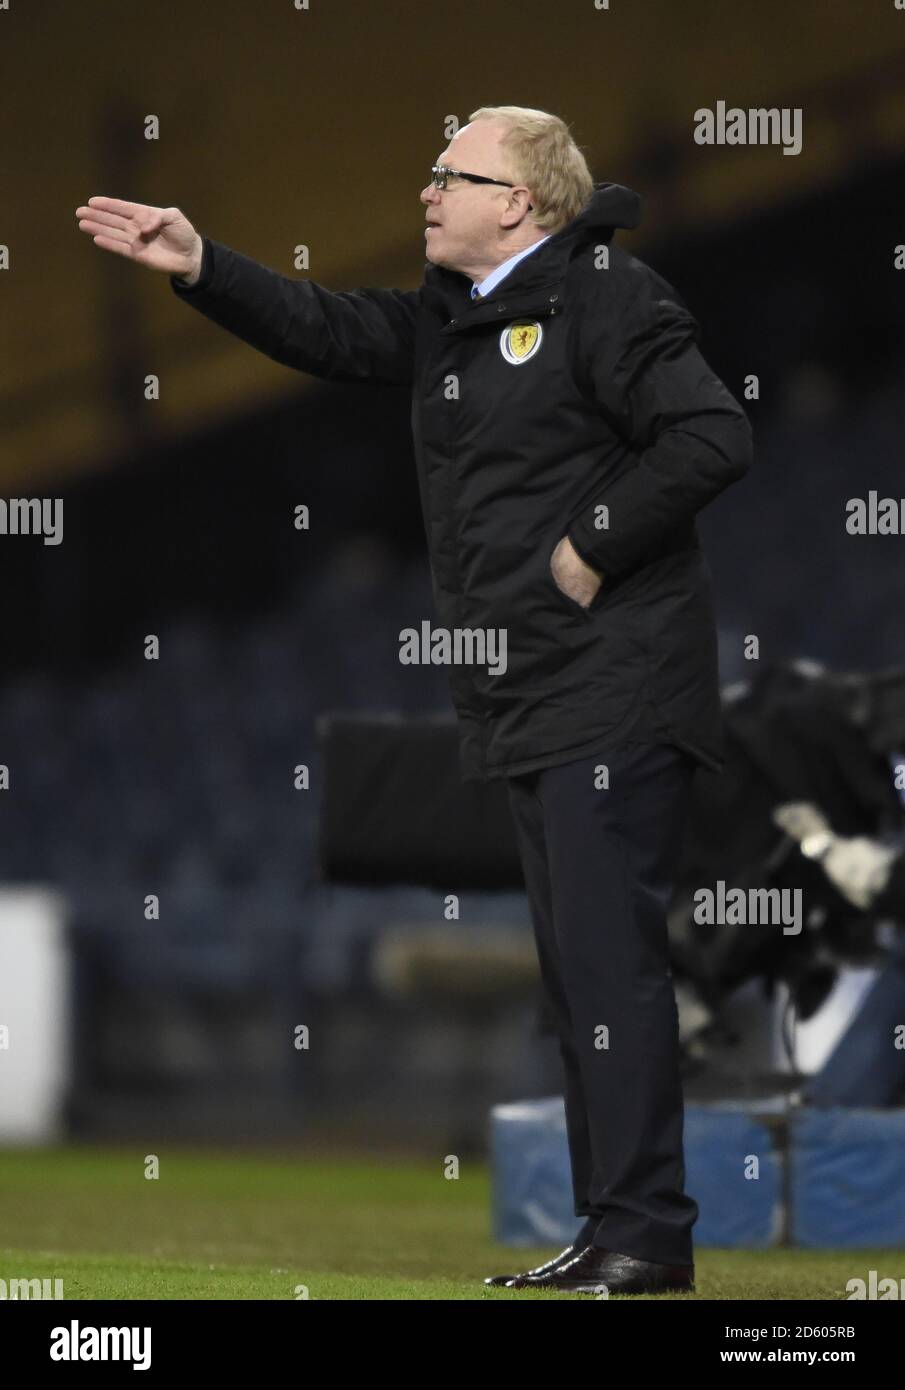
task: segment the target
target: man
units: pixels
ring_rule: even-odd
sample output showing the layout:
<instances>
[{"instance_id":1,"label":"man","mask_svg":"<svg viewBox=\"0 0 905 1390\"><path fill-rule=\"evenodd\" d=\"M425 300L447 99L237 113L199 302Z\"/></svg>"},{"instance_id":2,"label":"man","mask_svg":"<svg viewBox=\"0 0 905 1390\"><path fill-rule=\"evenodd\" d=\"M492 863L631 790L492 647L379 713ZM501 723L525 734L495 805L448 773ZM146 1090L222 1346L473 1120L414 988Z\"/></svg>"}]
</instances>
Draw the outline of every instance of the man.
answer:
<instances>
[{"instance_id":1,"label":"man","mask_svg":"<svg viewBox=\"0 0 905 1390\"><path fill-rule=\"evenodd\" d=\"M180 212L96 197L76 212L98 246L170 274L176 295L282 364L333 380L413 383L412 424L437 616L448 631L506 632L506 663L450 665L451 694L459 717L462 777L508 779L544 987L559 1034L576 1215L586 1219L573 1245L541 1269L486 1281L589 1292L693 1289L692 1229L698 1206L685 1194L677 1017L668 960L666 914L694 764L722 768L718 675L709 572L694 529L697 512L750 466L751 431L743 412L697 351L698 327L674 290L648 267L610 243L615 229L639 222L638 195L613 183L595 185L565 123L548 113L515 107L480 108L449 143L423 192L427 265L420 289L331 292L310 281L289 279L198 233Z\"/></svg>"}]
</instances>

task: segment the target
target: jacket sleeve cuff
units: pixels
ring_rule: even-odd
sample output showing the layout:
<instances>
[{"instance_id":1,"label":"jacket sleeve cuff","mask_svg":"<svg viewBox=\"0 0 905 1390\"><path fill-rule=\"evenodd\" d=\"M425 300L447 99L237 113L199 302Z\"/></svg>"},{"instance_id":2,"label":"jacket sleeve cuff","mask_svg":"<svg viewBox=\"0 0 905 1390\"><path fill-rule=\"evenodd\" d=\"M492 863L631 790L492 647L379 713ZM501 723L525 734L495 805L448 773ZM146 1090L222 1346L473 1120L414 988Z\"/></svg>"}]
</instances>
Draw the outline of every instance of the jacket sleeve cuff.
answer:
<instances>
[{"instance_id":1,"label":"jacket sleeve cuff","mask_svg":"<svg viewBox=\"0 0 905 1390\"><path fill-rule=\"evenodd\" d=\"M578 518L569 525L566 534L576 552L583 561L592 568L605 575L614 578L618 577L619 571L613 559L608 558L605 552L605 532L591 529L583 518Z\"/></svg>"},{"instance_id":2,"label":"jacket sleeve cuff","mask_svg":"<svg viewBox=\"0 0 905 1390\"><path fill-rule=\"evenodd\" d=\"M210 238L203 237L203 250L201 267L198 280L193 285L188 285L179 277L171 276L170 280L173 290L180 296L190 296L208 287L214 275L214 257L213 248Z\"/></svg>"}]
</instances>

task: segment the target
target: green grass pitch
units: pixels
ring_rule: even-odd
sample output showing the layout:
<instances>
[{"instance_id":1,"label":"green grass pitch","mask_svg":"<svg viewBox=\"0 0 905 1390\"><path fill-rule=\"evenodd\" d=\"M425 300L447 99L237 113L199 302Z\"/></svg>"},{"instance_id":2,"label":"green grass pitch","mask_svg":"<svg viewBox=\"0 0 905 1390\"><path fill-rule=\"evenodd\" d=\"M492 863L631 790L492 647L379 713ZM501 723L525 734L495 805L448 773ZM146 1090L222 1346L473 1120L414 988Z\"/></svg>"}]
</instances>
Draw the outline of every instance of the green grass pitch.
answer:
<instances>
[{"instance_id":1,"label":"green grass pitch","mask_svg":"<svg viewBox=\"0 0 905 1390\"><path fill-rule=\"evenodd\" d=\"M550 1248L512 1251L493 1242L489 1227L489 1174L485 1165L463 1162L459 1179L444 1178L442 1164L408 1159L293 1156L159 1149L160 1177L145 1178L145 1150L138 1146L0 1151L0 1278L60 1278L66 1299L288 1300L300 1297L350 1300L591 1299L587 1296L486 1289L481 1282L486 1274L526 1268L556 1253ZM902 1251L733 1251L699 1248L696 1253L697 1294L672 1297L729 1300L764 1299L844 1299L846 1280L902 1266Z\"/></svg>"}]
</instances>

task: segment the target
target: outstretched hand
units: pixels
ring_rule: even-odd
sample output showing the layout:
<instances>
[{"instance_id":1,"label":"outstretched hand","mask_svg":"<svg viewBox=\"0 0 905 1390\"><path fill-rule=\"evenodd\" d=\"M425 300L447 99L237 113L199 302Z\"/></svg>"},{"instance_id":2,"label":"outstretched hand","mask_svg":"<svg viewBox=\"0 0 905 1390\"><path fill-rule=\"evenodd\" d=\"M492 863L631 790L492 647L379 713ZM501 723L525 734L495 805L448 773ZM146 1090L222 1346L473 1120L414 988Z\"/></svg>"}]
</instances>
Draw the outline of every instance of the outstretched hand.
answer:
<instances>
[{"instance_id":1,"label":"outstretched hand","mask_svg":"<svg viewBox=\"0 0 905 1390\"><path fill-rule=\"evenodd\" d=\"M203 240L182 212L176 207L160 208L103 196L94 196L76 210L80 230L91 236L97 246L130 259L151 269L172 275L195 278L200 269Z\"/></svg>"}]
</instances>

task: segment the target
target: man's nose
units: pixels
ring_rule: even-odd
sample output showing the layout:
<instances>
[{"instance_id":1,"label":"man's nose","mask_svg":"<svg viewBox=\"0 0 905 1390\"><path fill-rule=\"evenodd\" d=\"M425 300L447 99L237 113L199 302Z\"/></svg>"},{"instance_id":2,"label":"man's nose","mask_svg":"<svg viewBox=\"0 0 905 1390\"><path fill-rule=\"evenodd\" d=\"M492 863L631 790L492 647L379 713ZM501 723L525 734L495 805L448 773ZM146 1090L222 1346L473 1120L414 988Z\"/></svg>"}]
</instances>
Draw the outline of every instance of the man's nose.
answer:
<instances>
[{"instance_id":1,"label":"man's nose","mask_svg":"<svg viewBox=\"0 0 905 1390\"><path fill-rule=\"evenodd\" d=\"M439 192L433 182L429 182L422 190L419 197L422 202L427 205L431 204L437 201L437 196Z\"/></svg>"}]
</instances>

